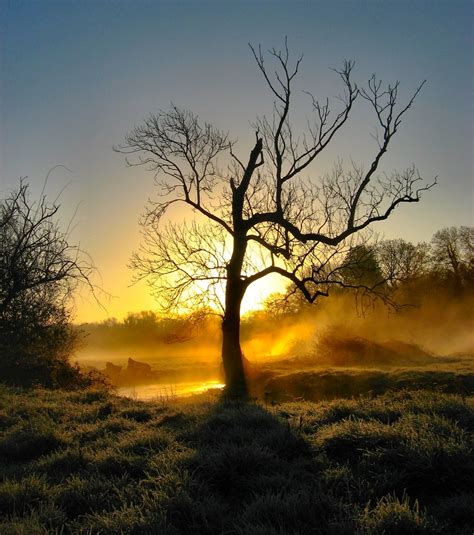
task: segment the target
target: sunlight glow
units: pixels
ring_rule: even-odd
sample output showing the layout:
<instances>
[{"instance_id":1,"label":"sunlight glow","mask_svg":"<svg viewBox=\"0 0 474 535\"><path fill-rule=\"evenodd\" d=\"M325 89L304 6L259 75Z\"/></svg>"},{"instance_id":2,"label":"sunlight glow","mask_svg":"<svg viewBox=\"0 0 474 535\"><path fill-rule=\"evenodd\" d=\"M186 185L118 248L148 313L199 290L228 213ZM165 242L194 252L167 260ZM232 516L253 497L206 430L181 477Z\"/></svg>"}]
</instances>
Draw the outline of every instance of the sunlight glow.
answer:
<instances>
[{"instance_id":1,"label":"sunlight glow","mask_svg":"<svg viewBox=\"0 0 474 535\"><path fill-rule=\"evenodd\" d=\"M117 393L121 396L141 400L171 400L177 397L185 397L204 393L210 390L222 390L226 385L216 380L201 382L186 382L171 384L158 383L145 385L139 385L119 388Z\"/></svg>"},{"instance_id":2,"label":"sunlight glow","mask_svg":"<svg viewBox=\"0 0 474 535\"><path fill-rule=\"evenodd\" d=\"M264 308L264 302L271 294L278 293L283 293L286 287L287 281L278 275L269 275L253 283L248 289L244 296L241 307L241 313L244 314L254 311L261 310Z\"/></svg>"}]
</instances>

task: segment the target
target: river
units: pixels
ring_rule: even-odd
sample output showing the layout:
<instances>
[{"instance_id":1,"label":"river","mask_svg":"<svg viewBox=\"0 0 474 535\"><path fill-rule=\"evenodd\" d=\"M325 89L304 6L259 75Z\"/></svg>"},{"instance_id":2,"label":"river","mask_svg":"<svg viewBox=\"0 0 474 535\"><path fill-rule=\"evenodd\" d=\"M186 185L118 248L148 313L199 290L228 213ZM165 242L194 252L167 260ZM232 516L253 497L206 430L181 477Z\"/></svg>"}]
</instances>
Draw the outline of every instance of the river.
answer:
<instances>
[{"instance_id":1,"label":"river","mask_svg":"<svg viewBox=\"0 0 474 535\"><path fill-rule=\"evenodd\" d=\"M117 388L120 396L128 397L139 400L172 400L178 397L191 396L189 395L200 394L212 389L222 389L225 385L216 380L214 381L188 382L182 382L170 384L158 383L131 386Z\"/></svg>"}]
</instances>

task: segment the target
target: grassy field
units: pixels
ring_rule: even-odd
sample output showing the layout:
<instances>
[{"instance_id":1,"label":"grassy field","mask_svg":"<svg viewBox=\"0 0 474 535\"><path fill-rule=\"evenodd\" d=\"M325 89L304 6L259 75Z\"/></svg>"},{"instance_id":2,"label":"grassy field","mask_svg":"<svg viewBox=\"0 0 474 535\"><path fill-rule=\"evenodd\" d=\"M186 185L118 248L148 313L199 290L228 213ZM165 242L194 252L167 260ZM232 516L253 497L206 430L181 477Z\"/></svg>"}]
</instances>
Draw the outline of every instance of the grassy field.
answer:
<instances>
[{"instance_id":1,"label":"grassy field","mask_svg":"<svg viewBox=\"0 0 474 535\"><path fill-rule=\"evenodd\" d=\"M460 354L448 356L437 356L426 352L418 346L396 342L385 344L377 344L361 338L330 337L322 347L320 353L279 359L267 362L255 367L254 380L252 384L253 395L269 402L284 402L298 400L319 402L330 399L347 398L362 396L372 397L391 391L422 389L445 393L458 394L465 397L474 395L474 356L470 354Z\"/></svg>"},{"instance_id":2,"label":"grassy field","mask_svg":"<svg viewBox=\"0 0 474 535\"><path fill-rule=\"evenodd\" d=\"M432 368L396 368L391 370L375 368L339 368L317 368L310 370L303 370L272 373L263 384L256 384L256 394L266 396L269 400L281 402L297 399L308 401L320 401L329 399L348 398L356 396L375 396L391 391L422 389L445 393L455 393L465 397L474 395L474 375L472 371Z\"/></svg>"},{"instance_id":3,"label":"grassy field","mask_svg":"<svg viewBox=\"0 0 474 535\"><path fill-rule=\"evenodd\" d=\"M403 390L376 396L318 402L291 402L271 405L222 403L216 399L182 402L141 402L114 396L101 391L67 392L39 390L23 391L0 387L0 534L87 533L176 534L393 534L442 533L471 535L474 524L474 462L471 433L474 429L474 398L437 392Z\"/></svg>"}]
</instances>

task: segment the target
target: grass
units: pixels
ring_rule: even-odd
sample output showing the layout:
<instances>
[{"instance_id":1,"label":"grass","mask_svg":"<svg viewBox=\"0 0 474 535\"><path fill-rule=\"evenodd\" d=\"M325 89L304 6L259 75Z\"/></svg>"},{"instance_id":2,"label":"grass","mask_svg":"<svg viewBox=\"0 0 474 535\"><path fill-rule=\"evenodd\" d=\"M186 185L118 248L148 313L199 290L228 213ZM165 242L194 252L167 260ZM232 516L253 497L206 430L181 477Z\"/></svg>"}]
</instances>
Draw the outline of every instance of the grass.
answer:
<instances>
[{"instance_id":1,"label":"grass","mask_svg":"<svg viewBox=\"0 0 474 535\"><path fill-rule=\"evenodd\" d=\"M474 371L461 372L450 370L402 368L389 370L379 369L319 368L288 373L274 373L257 392L260 396L263 387L269 400L280 402L289 401L296 398L311 401L321 401L327 399L349 398L362 395L367 396L380 395L390 391L421 389L439 392L459 394L465 396L474 395Z\"/></svg>"},{"instance_id":2,"label":"grass","mask_svg":"<svg viewBox=\"0 0 474 535\"><path fill-rule=\"evenodd\" d=\"M0 386L0 533L5 534L186 534L287 535L296 534L436 534L471 535L474 522L474 461L471 442L474 428L474 398L441 392L399 390L379 395L315 402L305 401L269 405L208 402L143 402L114 396L100 391L73 392L38 390L23 391Z\"/></svg>"}]
</instances>

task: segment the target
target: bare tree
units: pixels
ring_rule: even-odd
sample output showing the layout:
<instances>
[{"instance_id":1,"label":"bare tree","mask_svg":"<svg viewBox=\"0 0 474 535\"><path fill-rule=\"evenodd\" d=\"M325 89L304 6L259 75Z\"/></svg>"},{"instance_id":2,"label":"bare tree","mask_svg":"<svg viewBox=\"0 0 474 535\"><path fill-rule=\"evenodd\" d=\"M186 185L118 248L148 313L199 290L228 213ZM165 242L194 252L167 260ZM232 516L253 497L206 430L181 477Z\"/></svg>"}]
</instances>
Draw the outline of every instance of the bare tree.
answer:
<instances>
[{"instance_id":1,"label":"bare tree","mask_svg":"<svg viewBox=\"0 0 474 535\"><path fill-rule=\"evenodd\" d=\"M0 203L0 318L14 301L31 292L37 292L48 287L54 287L57 295L64 299L71 295L78 284L85 283L90 286L90 276L93 270L91 261L78 246L69 244L69 230L62 231L56 221L59 204L50 204L44 194L37 202L30 201L27 182L21 181L18 189Z\"/></svg>"},{"instance_id":2,"label":"bare tree","mask_svg":"<svg viewBox=\"0 0 474 535\"><path fill-rule=\"evenodd\" d=\"M390 286L394 289L401 284L418 279L426 274L429 268L429 262L430 248L428 244L424 243L420 243L415 245L402 239L397 239L393 240L386 240L378 244L377 249L377 259L384 278L389 282Z\"/></svg>"},{"instance_id":3,"label":"bare tree","mask_svg":"<svg viewBox=\"0 0 474 535\"><path fill-rule=\"evenodd\" d=\"M462 227L451 227L442 229L436 232L433 237L431 242L432 250L432 260L435 270L443 272L451 275L456 290L460 291L467 282L472 281L474 269L474 227L460 226Z\"/></svg>"},{"instance_id":4,"label":"bare tree","mask_svg":"<svg viewBox=\"0 0 474 535\"><path fill-rule=\"evenodd\" d=\"M144 246L133 256L132 265L137 271L137 278L146 278L167 306L177 306L191 297L191 287L206 302L211 291L224 282L222 333L222 355L228 393L233 396L245 396L247 392L240 343L240 308L245 292L256 281L270 274L277 274L287 279L310 303L327 294L332 285L344 286L341 264L347 254L358 242L358 236L373 223L387 219L400 204L418 202L422 193L432 186L425 184L414 167L387 175L378 175L380 163L400 125L404 115L412 105L424 81L404 105L398 105L398 82L386 87L373 75L366 88L359 88L352 80L353 62L346 61L337 73L344 89L335 112L331 111L328 100L322 103L310 94L311 113L306 132L296 133L290 118L294 81L297 76L302 58L292 61L286 43L283 51L271 50L265 57L260 48L250 48L274 100L272 117L258 118L255 124L255 143L245 161L235 153L235 145L226 134L206 123L201 123L196 115L172 105L170 111L152 115L127 135L125 144L115 149L126 154L129 165L144 165L154 173L160 197L150 203L143 219ZM367 171L354 163L348 170L339 161L331 174L315 178L314 163L348 120L355 101L360 98L367 100L373 111L380 130L377 149ZM174 203L183 203L194 210L197 223L162 226L161 217ZM217 160L225 155L229 157L227 169L223 170ZM268 56L276 65L276 70L265 63Z\"/></svg>"},{"instance_id":5,"label":"bare tree","mask_svg":"<svg viewBox=\"0 0 474 535\"><path fill-rule=\"evenodd\" d=\"M21 180L19 187L0 201L0 368L4 380L50 383L48 375L54 366L56 375L59 369L71 379L78 371L69 366L67 360L78 336L71 327L68 300L78 285L85 284L93 290L90 278L94 268L88 256L69 242L69 229L62 231L56 219L59 208L57 203L49 203L44 193L36 203L29 198L29 185Z\"/></svg>"}]
</instances>

